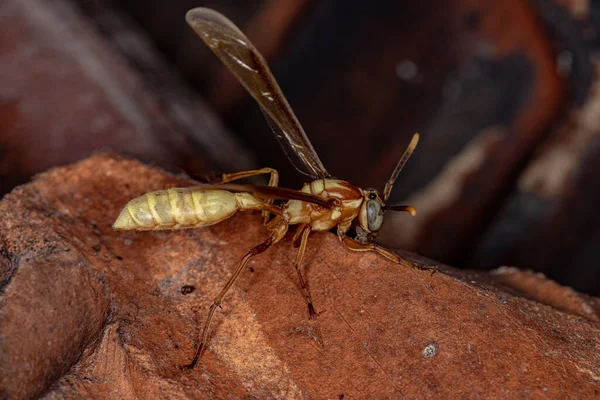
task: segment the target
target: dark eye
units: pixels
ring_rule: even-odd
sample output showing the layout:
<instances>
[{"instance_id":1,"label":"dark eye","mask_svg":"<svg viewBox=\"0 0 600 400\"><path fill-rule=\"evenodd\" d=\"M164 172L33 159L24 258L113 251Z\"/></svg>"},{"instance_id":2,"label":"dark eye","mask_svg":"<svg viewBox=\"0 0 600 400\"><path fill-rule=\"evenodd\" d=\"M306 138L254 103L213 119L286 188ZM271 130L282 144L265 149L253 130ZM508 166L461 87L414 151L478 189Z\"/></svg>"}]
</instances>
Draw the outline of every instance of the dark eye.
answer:
<instances>
[{"instance_id":1,"label":"dark eye","mask_svg":"<svg viewBox=\"0 0 600 400\"><path fill-rule=\"evenodd\" d=\"M376 199L376 194L374 193L370 193L368 196L368 198L372 200Z\"/></svg>"}]
</instances>

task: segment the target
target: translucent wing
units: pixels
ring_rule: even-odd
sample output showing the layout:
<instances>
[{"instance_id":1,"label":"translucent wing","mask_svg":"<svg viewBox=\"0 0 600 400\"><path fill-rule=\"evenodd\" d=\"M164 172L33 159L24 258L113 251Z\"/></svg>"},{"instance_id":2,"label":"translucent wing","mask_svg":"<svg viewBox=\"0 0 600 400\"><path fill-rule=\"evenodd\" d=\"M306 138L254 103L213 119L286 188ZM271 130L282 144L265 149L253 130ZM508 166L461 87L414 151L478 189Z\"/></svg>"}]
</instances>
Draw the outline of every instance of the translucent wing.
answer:
<instances>
[{"instance_id":1,"label":"translucent wing","mask_svg":"<svg viewBox=\"0 0 600 400\"><path fill-rule=\"evenodd\" d=\"M258 103L263 111L269 124L285 153L297 170L313 179L330 177L319 158L271 72L265 60L245 35L231 21L221 14L213 10L204 8L197 8L189 11L186 15L187 22L217 56L230 70Z\"/></svg>"}]
</instances>

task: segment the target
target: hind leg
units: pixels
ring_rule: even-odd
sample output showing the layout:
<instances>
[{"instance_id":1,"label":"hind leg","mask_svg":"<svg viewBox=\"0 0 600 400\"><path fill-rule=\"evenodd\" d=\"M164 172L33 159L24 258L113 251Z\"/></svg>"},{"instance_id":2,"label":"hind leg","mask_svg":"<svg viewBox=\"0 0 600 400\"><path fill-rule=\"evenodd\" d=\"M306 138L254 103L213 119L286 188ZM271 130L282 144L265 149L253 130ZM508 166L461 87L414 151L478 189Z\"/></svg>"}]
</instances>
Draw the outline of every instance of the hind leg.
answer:
<instances>
[{"instance_id":1,"label":"hind leg","mask_svg":"<svg viewBox=\"0 0 600 400\"><path fill-rule=\"evenodd\" d=\"M228 291L237 279L244 267L252 257L265 251L273 244L272 237L266 241L259 245L253 248L243 257L234 273L227 282L213 302L210 308L210 310L201 335L201 340L198 346L194 357L191 363L185 366L184 368L193 369L203 352L207 344L210 325L216 308L219 307Z\"/></svg>"},{"instance_id":2,"label":"hind leg","mask_svg":"<svg viewBox=\"0 0 600 400\"><path fill-rule=\"evenodd\" d=\"M225 296L251 258L267 250L272 245L280 241L285 235L288 229L287 222L280 216L276 216L273 220L269 222L267 228L270 232L270 237L264 242L253 248L247 252L232 275L214 300L211 306L200 338L200 342L197 348L192 362L183 368L190 369L194 368L206 347L208 340L209 328L216 308L220 306Z\"/></svg>"}]
</instances>

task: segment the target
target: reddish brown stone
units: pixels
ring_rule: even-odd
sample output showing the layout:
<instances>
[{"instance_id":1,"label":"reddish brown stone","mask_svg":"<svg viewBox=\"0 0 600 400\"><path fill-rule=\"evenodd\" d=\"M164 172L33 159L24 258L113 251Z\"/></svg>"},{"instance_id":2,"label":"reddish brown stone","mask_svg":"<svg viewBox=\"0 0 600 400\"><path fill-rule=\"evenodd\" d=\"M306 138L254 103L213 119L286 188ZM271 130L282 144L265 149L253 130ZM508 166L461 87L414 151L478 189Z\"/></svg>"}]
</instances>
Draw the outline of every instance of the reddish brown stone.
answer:
<instances>
[{"instance_id":1,"label":"reddish brown stone","mask_svg":"<svg viewBox=\"0 0 600 400\"><path fill-rule=\"evenodd\" d=\"M215 318L208 349L194 371L184 372L178 366L190 362L209 304L243 254L266 236L258 215L241 214L210 228L173 232L113 232L111 224L129 198L154 189L189 183L135 162L99 154L81 163L44 173L36 181L13 191L0 202L0 251L3 276L0 297L0 393L7 398L30 398L46 393L47 398L267 398L374 398L507 397L594 398L600 389L597 313L582 314L560 304L570 301L552 283L539 279L552 295L554 308L525 298L527 290L503 291L499 277L460 272L441 265L435 274L410 268L409 264L436 265L431 261L407 252L407 265L395 265L376 255L347 252L331 233L316 234L309 241L305 269L320 317L310 322L292 263L295 254L289 238L252 261L236 283Z\"/></svg>"}]
</instances>

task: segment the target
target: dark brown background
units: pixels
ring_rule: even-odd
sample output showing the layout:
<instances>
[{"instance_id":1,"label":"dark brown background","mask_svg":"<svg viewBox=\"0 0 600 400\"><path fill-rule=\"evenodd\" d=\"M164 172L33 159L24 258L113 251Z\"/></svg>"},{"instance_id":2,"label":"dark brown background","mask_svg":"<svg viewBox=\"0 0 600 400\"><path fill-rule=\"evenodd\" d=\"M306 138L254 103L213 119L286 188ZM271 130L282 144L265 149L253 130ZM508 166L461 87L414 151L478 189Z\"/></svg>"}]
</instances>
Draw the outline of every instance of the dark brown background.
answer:
<instances>
[{"instance_id":1,"label":"dark brown background","mask_svg":"<svg viewBox=\"0 0 600 400\"><path fill-rule=\"evenodd\" d=\"M389 216L381 241L390 246L410 249L459 267L482 268L510 265L541 271L560 282L596 295L600 294L600 274L596 273L600 249L598 169L599 101L595 80L600 8L581 2L538 0L477 1L473 0L386 1L318 1L302 0L240 1L163 1L9 0L0 5L0 190L5 192L44 169L81 159L95 151L108 148L169 168L199 175L262 166L279 168L284 185L297 188L303 179L284 158L255 104L183 21L185 10L204 5L221 11L242 28L269 60L275 75L330 173L364 187L381 188L415 130L421 133L422 141L394 188L393 201L413 204L420 213L412 219L405 215Z\"/></svg>"}]
</instances>

